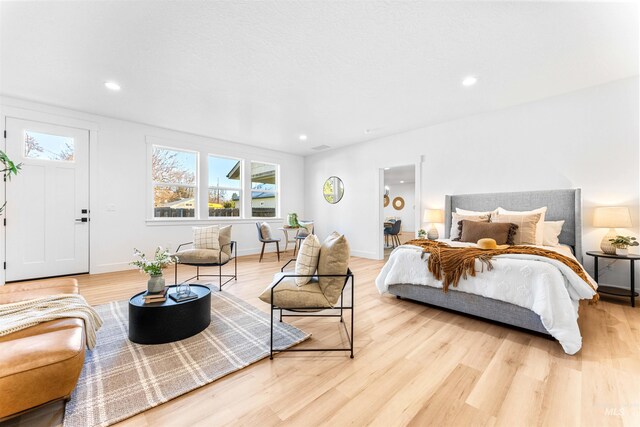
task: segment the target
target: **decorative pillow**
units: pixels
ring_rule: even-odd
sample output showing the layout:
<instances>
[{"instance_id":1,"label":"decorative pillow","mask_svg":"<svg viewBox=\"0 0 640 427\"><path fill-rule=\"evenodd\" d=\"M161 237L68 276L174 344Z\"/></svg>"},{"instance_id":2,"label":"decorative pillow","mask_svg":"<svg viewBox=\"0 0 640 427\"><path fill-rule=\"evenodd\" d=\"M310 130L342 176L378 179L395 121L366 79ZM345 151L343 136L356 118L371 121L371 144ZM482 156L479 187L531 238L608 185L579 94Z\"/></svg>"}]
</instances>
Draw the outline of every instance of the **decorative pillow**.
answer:
<instances>
[{"instance_id":1,"label":"decorative pillow","mask_svg":"<svg viewBox=\"0 0 640 427\"><path fill-rule=\"evenodd\" d=\"M295 266L295 275L314 275L318 266L320 248L321 246L318 237L310 233L303 241L297 256ZM311 280L311 277L296 277L295 282L298 287L306 284Z\"/></svg>"},{"instance_id":2,"label":"decorative pillow","mask_svg":"<svg viewBox=\"0 0 640 427\"><path fill-rule=\"evenodd\" d=\"M491 216L491 223L511 223L519 226L515 235L513 244L518 245L536 245L536 231L541 215L540 213L528 215L516 214L502 214L498 213L498 214Z\"/></svg>"},{"instance_id":3,"label":"decorative pillow","mask_svg":"<svg viewBox=\"0 0 640 427\"><path fill-rule=\"evenodd\" d=\"M485 215L489 215L497 213L498 209L495 209L491 211L475 211L467 210L459 208L456 208L456 212L457 214L466 215L475 215L480 216Z\"/></svg>"},{"instance_id":4,"label":"decorative pillow","mask_svg":"<svg viewBox=\"0 0 640 427\"><path fill-rule=\"evenodd\" d=\"M272 235L271 228L269 224L265 222L262 222L260 226L261 233L262 237L262 239L267 240L272 240Z\"/></svg>"},{"instance_id":5,"label":"decorative pillow","mask_svg":"<svg viewBox=\"0 0 640 427\"><path fill-rule=\"evenodd\" d=\"M459 222L462 220L466 220L480 222L489 222L490 215L464 215L456 213L452 213L452 222L449 239L454 240L459 240L460 236L459 227Z\"/></svg>"},{"instance_id":6,"label":"decorative pillow","mask_svg":"<svg viewBox=\"0 0 640 427\"><path fill-rule=\"evenodd\" d=\"M305 235L312 234L314 227L314 223L313 221L307 222L303 221L299 221L299 225L301 228L299 231L298 235L302 236Z\"/></svg>"},{"instance_id":7,"label":"decorative pillow","mask_svg":"<svg viewBox=\"0 0 640 427\"><path fill-rule=\"evenodd\" d=\"M323 243L320 249L319 260L317 270L318 275L343 275L347 273L350 254L350 249L349 244L345 237L334 231ZM345 279L342 277L319 277L319 285L324 295L330 304L335 304L339 299Z\"/></svg>"},{"instance_id":8,"label":"decorative pillow","mask_svg":"<svg viewBox=\"0 0 640 427\"><path fill-rule=\"evenodd\" d=\"M207 227L193 227L193 245L194 249L207 249L220 250L219 237L219 233L220 229L218 225L215 225Z\"/></svg>"},{"instance_id":9,"label":"decorative pillow","mask_svg":"<svg viewBox=\"0 0 640 427\"><path fill-rule=\"evenodd\" d=\"M511 211L504 209L500 207L496 210L498 214L521 215L541 214L540 218L536 226L535 245L543 245L544 235L544 224L547 206L535 209L528 211Z\"/></svg>"},{"instance_id":10,"label":"decorative pillow","mask_svg":"<svg viewBox=\"0 0 640 427\"><path fill-rule=\"evenodd\" d=\"M561 234L562 228L565 222L563 219L559 221L545 221L543 225L544 231L543 246L559 246L559 235Z\"/></svg>"},{"instance_id":11,"label":"decorative pillow","mask_svg":"<svg viewBox=\"0 0 640 427\"><path fill-rule=\"evenodd\" d=\"M518 228L517 225L509 223L490 223L465 220L463 220L459 223L461 235L460 241L465 242L470 242L475 243L479 240L485 238L491 238L495 240L497 244L501 245L505 244L512 245L514 244L514 237Z\"/></svg>"},{"instance_id":12,"label":"decorative pillow","mask_svg":"<svg viewBox=\"0 0 640 427\"><path fill-rule=\"evenodd\" d=\"M226 254L230 257L232 252L230 242L231 244L231 233L232 225L227 225L229 226L220 227L219 232L219 244L222 252Z\"/></svg>"}]
</instances>

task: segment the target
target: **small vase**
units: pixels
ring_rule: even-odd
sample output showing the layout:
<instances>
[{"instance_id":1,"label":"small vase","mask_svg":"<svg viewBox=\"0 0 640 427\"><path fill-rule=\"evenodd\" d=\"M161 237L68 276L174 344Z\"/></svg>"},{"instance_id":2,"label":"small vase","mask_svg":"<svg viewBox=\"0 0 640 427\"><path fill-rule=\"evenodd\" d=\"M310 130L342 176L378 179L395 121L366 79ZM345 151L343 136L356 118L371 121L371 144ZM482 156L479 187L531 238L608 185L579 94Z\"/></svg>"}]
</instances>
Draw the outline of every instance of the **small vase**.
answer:
<instances>
[{"instance_id":1,"label":"small vase","mask_svg":"<svg viewBox=\"0 0 640 427\"><path fill-rule=\"evenodd\" d=\"M621 256L627 256L628 254L628 247L622 248L617 247L616 250L616 255Z\"/></svg>"},{"instance_id":2,"label":"small vase","mask_svg":"<svg viewBox=\"0 0 640 427\"><path fill-rule=\"evenodd\" d=\"M160 293L164 291L165 285L165 280L162 274L156 275L150 275L147 283L148 289L147 289L149 293Z\"/></svg>"}]
</instances>

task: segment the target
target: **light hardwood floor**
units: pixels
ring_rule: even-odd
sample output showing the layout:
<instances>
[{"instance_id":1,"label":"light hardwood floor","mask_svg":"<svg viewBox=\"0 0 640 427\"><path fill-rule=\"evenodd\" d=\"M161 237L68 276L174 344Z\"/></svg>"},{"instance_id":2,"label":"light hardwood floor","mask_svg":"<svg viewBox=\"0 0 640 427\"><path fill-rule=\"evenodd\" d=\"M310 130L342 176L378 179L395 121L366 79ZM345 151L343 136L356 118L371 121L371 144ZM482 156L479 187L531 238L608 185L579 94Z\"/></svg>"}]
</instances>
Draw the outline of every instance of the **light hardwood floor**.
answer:
<instances>
[{"instance_id":1,"label":"light hardwood floor","mask_svg":"<svg viewBox=\"0 0 640 427\"><path fill-rule=\"evenodd\" d=\"M383 262L354 258L350 264L356 278L356 311L355 360L341 354L286 353L262 361L119 424L123 426L301 425L407 425L604 426L640 426L640 308L633 309L624 302L606 301L581 307L580 325L584 339L582 352L575 356L566 356L557 342L514 329L379 294L373 282ZM79 276L81 292L92 305L125 299L144 288L146 278L135 271ZM267 311L267 306L256 298L280 265L270 253L260 265L254 255L239 260L239 280L224 289ZM339 342L341 331L334 320L299 319L291 322L314 335L310 344ZM63 406L58 403L13 421L7 425L57 425L60 421Z\"/></svg>"}]
</instances>

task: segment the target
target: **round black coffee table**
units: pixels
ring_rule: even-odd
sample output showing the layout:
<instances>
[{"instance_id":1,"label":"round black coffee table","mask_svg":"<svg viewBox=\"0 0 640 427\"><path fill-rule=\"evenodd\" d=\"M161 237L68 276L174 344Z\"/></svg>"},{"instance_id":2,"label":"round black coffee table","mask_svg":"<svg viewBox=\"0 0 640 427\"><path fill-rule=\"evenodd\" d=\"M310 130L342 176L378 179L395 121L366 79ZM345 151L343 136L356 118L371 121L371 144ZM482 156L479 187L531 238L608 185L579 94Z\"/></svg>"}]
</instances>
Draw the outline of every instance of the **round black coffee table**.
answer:
<instances>
[{"instance_id":1,"label":"round black coffee table","mask_svg":"<svg viewBox=\"0 0 640 427\"><path fill-rule=\"evenodd\" d=\"M167 301L159 303L144 304L142 296L145 292L138 293L129 300L129 330L128 337L133 342L141 344L159 344L173 342L187 338L200 332L209 326L211 319L211 291L207 286L199 285L191 285L191 291L197 294L199 298L181 302L177 302L170 298L168 294L175 293L175 286L170 286L167 295Z\"/></svg>"}]
</instances>

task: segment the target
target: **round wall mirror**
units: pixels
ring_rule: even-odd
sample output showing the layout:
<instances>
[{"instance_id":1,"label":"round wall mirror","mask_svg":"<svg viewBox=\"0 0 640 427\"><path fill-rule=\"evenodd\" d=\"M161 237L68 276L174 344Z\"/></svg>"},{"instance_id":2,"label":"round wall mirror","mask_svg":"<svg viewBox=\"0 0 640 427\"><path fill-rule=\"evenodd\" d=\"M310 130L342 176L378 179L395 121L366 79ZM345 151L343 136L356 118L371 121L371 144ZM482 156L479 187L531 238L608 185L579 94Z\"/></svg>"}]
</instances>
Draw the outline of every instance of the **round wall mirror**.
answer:
<instances>
[{"instance_id":1,"label":"round wall mirror","mask_svg":"<svg viewBox=\"0 0 640 427\"><path fill-rule=\"evenodd\" d=\"M344 186L343 182L340 178L335 176L332 176L326 180L323 187L323 194L326 201L331 204L335 204L339 202L342 198L344 194Z\"/></svg>"},{"instance_id":2,"label":"round wall mirror","mask_svg":"<svg viewBox=\"0 0 640 427\"><path fill-rule=\"evenodd\" d=\"M405 202L403 198L401 197L398 197L394 198L392 203L393 207L397 210L401 210L404 208Z\"/></svg>"}]
</instances>

